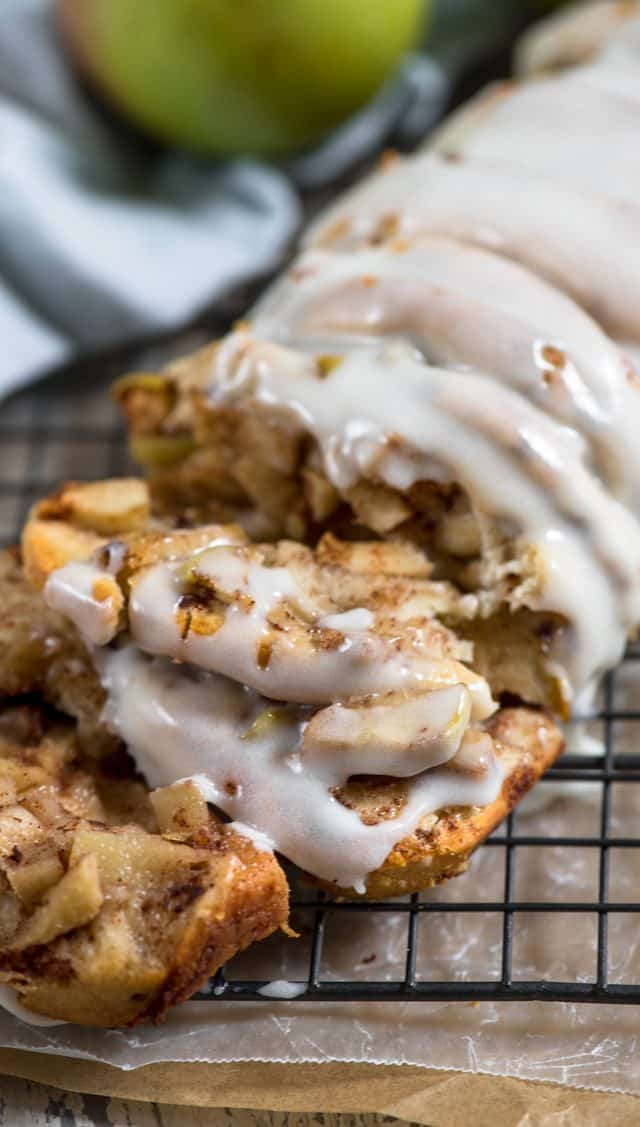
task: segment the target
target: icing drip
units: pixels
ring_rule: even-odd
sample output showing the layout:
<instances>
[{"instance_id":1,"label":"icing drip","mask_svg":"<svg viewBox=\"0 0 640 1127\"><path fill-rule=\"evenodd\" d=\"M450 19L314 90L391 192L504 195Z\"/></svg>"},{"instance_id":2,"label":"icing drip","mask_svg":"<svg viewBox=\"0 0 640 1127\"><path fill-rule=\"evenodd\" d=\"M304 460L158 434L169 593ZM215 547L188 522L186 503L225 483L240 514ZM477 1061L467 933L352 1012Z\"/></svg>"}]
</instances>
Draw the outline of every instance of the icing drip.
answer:
<instances>
[{"instance_id":1,"label":"icing drip","mask_svg":"<svg viewBox=\"0 0 640 1127\"><path fill-rule=\"evenodd\" d=\"M636 341L640 333L637 309L640 301L640 206L636 200L622 203L590 189L587 182L576 186L560 183L548 175L535 175L524 170L470 159L451 161L429 151L403 161L364 180L312 224L305 241L310 244L350 247L373 238L413 236L422 233L438 234L483 247L519 261L572 296L580 304L590 311L612 335ZM556 107L551 103L547 113L552 117Z\"/></svg>"},{"instance_id":2,"label":"icing drip","mask_svg":"<svg viewBox=\"0 0 640 1127\"><path fill-rule=\"evenodd\" d=\"M590 444L593 460L610 489L640 506L640 386L630 380L630 364L596 324L566 296L512 262L473 247L440 238L425 238L345 253L315 250L303 254L286 276L274 284L254 311L251 321L253 335L315 350L339 349L397 335L418 347L431 364L471 368L491 375L520 392L548 413L580 431Z\"/></svg>"},{"instance_id":3,"label":"icing drip","mask_svg":"<svg viewBox=\"0 0 640 1127\"><path fill-rule=\"evenodd\" d=\"M195 556L199 575L206 575L219 589L239 596L225 608L223 621L214 632L200 633L189 629L185 636L178 613L189 563L159 563L147 570L131 591L128 619L133 640L147 653L172 657L224 675L253 688L271 699L310 704L332 702L350 697L403 689L421 691L457 682L467 683L473 703L474 720L486 718L494 709L486 682L456 661L435 658L427 640L423 643L419 631L412 633L411 644L399 649L396 638L387 641L372 629L373 615L364 608L324 617L322 607L314 611L289 569L269 568L247 561L242 549L221 548ZM274 630L267 619L268 611L292 597L311 618L312 636L301 639L294 622ZM242 595L249 592L254 596L244 601Z\"/></svg>"},{"instance_id":4,"label":"icing drip","mask_svg":"<svg viewBox=\"0 0 640 1127\"><path fill-rule=\"evenodd\" d=\"M626 0L621 3L612 3L608 0L590 0L590 2L567 5L539 23L535 23L522 37L516 47L515 68L518 73L528 74L570 66L587 60L605 44L607 62L611 63L613 57L627 61L634 34L640 32L640 20L634 20L634 16L640 15L640 5Z\"/></svg>"},{"instance_id":5,"label":"icing drip","mask_svg":"<svg viewBox=\"0 0 640 1127\"><path fill-rule=\"evenodd\" d=\"M273 980L258 989L258 994L274 1000L291 1000L305 993L307 989L307 983L292 982L285 980Z\"/></svg>"},{"instance_id":6,"label":"icing drip","mask_svg":"<svg viewBox=\"0 0 640 1127\"><path fill-rule=\"evenodd\" d=\"M304 869L341 886L364 891L366 876L380 866L398 841L413 831L425 815L448 806L486 805L498 797L503 771L492 753L486 762L475 759L476 770L463 770L444 764L416 775L402 783L407 795L394 817L366 826L355 811L344 806L331 791L343 784L351 765L331 749L309 755L303 741L310 710L288 706L275 712L262 697L227 678L146 656L132 644L118 650L98 650L94 656L108 694L104 720L124 740L152 787L175 782L177 764L181 774L196 776L206 798L243 824L259 830L275 848ZM387 748L387 773L400 775L406 766L404 748L396 752ZM437 701L440 723L451 717L451 703ZM453 752L457 741L452 738L449 750Z\"/></svg>"},{"instance_id":7,"label":"icing drip","mask_svg":"<svg viewBox=\"0 0 640 1127\"><path fill-rule=\"evenodd\" d=\"M72 619L85 638L93 644L103 645L111 641L117 632L119 607L115 605L114 594L120 595L112 574L89 562L73 562L54 572L49 578L45 587L45 596L49 606ZM104 597L101 591L102 585L109 594Z\"/></svg>"},{"instance_id":8,"label":"icing drip","mask_svg":"<svg viewBox=\"0 0 640 1127\"><path fill-rule=\"evenodd\" d=\"M213 400L263 406L314 437L322 453L326 472L338 489L346 489L362 476L372 476L400 488L433 476L462 484L480 518L486 513L519 530L519 543L533 549L540 561L539 589L526 600L531 609L556 611L571 627L555 639L550 659L565 668L573 691L582 689L620 659L628 632L640 619L640 527L629 511L612 498L583 464L579 439L512 390L481 374L435 368L421 362L404 347L350 350L331 374L330 385L318 378L315 363L300 353L254 340L243 332L230 336L218 352L212 388Z\"/></svg>"},{"instance_id":9,"label":"icing drip","mask_svg":"<svg viewBox=\"0 0 640 1127\"><path fill-rule=\"evenodd\" d=\"M313 566L267 566L268 551L223 543L155 564L131 576L128 615L133 642L119 649L91 649L108 696L103 721L125 741L151 785L163 785L186 773L195 779L206 799L226 812L239 830L264 849L277 848L296 863L323 878L364 891L367 874L381 865L399 839L413 831L425 815L452 805L483 805L496 799L503 778L489 736L469 725L487 718L495 709L487 683L458 661L439 654L437 639L402 607L393 618L391 633L385 634L385 612L362 606L340 611L329 599ZM397 813L372 827L339 800L338 791L352 775L395 777L400 788ZM86 615L82 595L87 577L70 566L53 575L46 597L67 590L66 611L87 639L95 633L95 621ZM263 660L265 640L270 640L267 660Z\"/></svg>"},{"instance_id":10,"label":"icing drip","mask_svg":"<svg viewBox=\"0 0 640 1127\"><path fill-rule=\"evenodd\" d=\"M609 77L609 71L598 65L581 67L561 75L506 88L506 92L491 87L446 122L435 143L443 152L496 167L502 166L549 179L580 191L586 190L636 207L640 188L640 149L637 142L638 116L640 109L640 80L629 71L625 83Z\"/></svg>"}]
</instances>

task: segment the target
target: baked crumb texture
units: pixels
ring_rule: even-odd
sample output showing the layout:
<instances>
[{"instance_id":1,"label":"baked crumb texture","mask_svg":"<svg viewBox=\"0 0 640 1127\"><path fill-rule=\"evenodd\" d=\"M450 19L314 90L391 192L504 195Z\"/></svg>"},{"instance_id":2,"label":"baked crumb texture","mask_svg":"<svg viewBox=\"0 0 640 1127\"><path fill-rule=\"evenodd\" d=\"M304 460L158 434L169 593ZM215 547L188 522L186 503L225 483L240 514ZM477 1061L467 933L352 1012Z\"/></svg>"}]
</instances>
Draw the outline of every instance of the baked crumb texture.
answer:
<instances>
[{"instance_id":1,"label":"baked crumb texture","mask_svg":"<svg viewBox=\"0 0 640 1127\"><path fill-rule=\"evenodd\" d=\"M435 653L462 661L471 659L471 644L452 625L464 618L461 590L447 580L433 580L429 560L417 542L389 540L347 541L327 531L314 548L290 541L251 546L239 525L176 528L164 517L153 516L147 485L135 478L84 485L73 482L35 506L24 532L22 550L0 556L0 586L3 611L0 628L0 980L14 988L22 1004L39 1014L90 1025L113 1026L163 1018L169 1007L189 997L226 959L286 923L288 890L278 861L216 818L191 782L149 791L122 746L99 722L105 696L86 647L71 622L45 605L41 590L51 572L72 561L97 560L105 570L105 591L93 592L112 607L114 633L126 628L128 598L139 576L151 565L207 545L219 534L272 564L297 563L344 610L367 601L378 609L411 605L430 635ZM422 819L367 879L365 895L370 898L400 895L434 885L464 870L473 851L555 759L563 744L559 728L540 708L501 708L484 727L506 774L500 794L488 807L442 809ZM336 797L369 825L394 816L406 800L407 780L360 776L346 783ZM195 587L186 627L205 634L215 628L216 597ZM301 648L310 645L306 624L287 622ZM333 893L355 894L325 883Z\"/></svg>"},{"instance_id":2,"label":"baked crumb texture","mask_svg":"<svg viewBox=\"0 0 640 1127\"><path fill-rule=\"evenodd\" d=\"M481 529L463 490L455 484L420 480L404 492L365 477L340 493L326 477L314 444L270 412L214 402L209 393L217 346L213 344L155 374L133 374L117 383L114 391L128 422L132 452L147 473L153 511L166 521L192 526L213 521L238 521L254 539L286 537L318 545L325 559L333 544L374 537L390 544L400 544L429 562L429 570L448 582L450 590L473 597L452 599L450 608L438 607L440 618L473 644L474 668L489 680L495 695L509 694L567 716L563 689L548 661L551 639L566 626L561 616L550 611L531 611L528 605L545 582L544 566L539 557L486 518Z\"/></svg>"},{"instance_id":3,"label":"baked crumb texture","mask_svg":"<svg viewBox=\"0 0 640 1127\"><path fill-rule=\"evenodd\" d=\"M275 566L294 563L299 568L308 570L314 585L329 594L342 612L365 603L381 613L389 607L389 630L398 629L390 614L400 607L410 607L422 629L428 630L434 655L467 663L473 654L470 643L445 623L456 616L461 594L451 583L431 579L431 566L423 551L413 543L396 541L342 541L332 533L324 534L315 549L290 541L251 546L239 526L208 525L192 529L173 529L152 517L132 531L125 518L125 528L103 536L86 521L82 486L75 484L35 507L23 536L24 569L32 586L41 588L55 565L86 559L86 548L75 539L78 524L74 506L79 503L85 530L96 537L91 546L93 558L105 562L117 550L119 565L113 577L114 588L123 595L119 629L126 629L126 607L131 590L150 565L204 546L222 533ZM562 736L555 722L539 707L503 707L484 726L505 769L505 781L498 799L487 807L442 810L423 819L418 828L395 847L379 870L368 877L365 896L373 898L404 894L433 885L464 870L471 852L513 807L553 761L562 748ZM371 824L394 816L406 800L407 780L359 776L340 789L339 801L358 811L363 822ZM202 589L207 577L198 577L193 598L185 612L189 617L188 627L202 636L215 631L223 594ZM289 616L285 628L304 654L311 644L307 625ZM28 587L14 563L14 580L24 600L38 601L41 597ZM121 511L128 511L125 494L137 495L139 484L124 480L119 483ZM57 631L82 646L72 626L57 617ZM85 715L84 701L66 706L72 715ZM118 491L115 482L98 483L106 495ZM353 891L326 884L331 891L353 896ZM95 729L100 732L98 717L94 710Z\"/></svg>"},{"instance_id":4,"label":"baked crumb texture","mask_svg":"<svg viewBox=\"0 0 640 1127\"><path fill-rule=\"evenodd\" d=\"M0 585L3 613L0 625L0 980L14 988L21 1003L38 1014L93 1026L115 1026L162 1019L170 1007L188 998L226 959L287 922L288 886L277 860L215 818L193 784L179 784L150 792L123 747L97 724L103 694L81 641L67 622L46 608L24 579L17 553L0 555Z\"/></svg>"}]
</instances>

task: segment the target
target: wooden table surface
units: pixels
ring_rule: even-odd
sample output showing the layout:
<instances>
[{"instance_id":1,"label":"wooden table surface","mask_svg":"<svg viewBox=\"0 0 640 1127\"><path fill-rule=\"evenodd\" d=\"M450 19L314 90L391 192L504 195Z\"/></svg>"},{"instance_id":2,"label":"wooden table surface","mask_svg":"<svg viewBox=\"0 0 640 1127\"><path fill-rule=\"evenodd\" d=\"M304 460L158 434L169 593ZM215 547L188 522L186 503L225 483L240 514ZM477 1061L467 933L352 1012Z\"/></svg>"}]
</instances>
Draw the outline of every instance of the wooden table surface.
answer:
<instances>
[{"instance_id":1,"label":"wooden table surface","mask_svg":"<svg viewBox=\"0 0 640 1127\"><path fill-rule=\"evenodd\" d=\"M208 1109L113 1099L103 1096L68 1093L30 1081L0 1075L0 1127L378 1127L383 1124L401 1124L399 1120L387 1116L347 1114L293 1113L246 1111L239 1109Z\"/></svg>"}]
</instances>

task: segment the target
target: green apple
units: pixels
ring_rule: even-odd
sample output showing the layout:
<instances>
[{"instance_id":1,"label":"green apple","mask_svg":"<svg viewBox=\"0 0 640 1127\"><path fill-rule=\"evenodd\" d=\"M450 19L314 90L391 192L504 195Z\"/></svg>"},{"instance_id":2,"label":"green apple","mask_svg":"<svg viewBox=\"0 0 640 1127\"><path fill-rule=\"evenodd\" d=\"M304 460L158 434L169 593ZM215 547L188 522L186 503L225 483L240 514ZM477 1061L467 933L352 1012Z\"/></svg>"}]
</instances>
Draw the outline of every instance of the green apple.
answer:
<instances>
[{"instance_id":1,"label":"green apple","mask_svg":"<svg viewBox=\"0 0 640 1127\"><path fill-rule=\"evenodd\" d=\"M159 138L206 153L280 154L313 143L364 104L398 64L404 52L418 40L424 26L425 0L57 0L62 33L78 63L106 99L132 121Z\"/></svg>"}]
</instances>

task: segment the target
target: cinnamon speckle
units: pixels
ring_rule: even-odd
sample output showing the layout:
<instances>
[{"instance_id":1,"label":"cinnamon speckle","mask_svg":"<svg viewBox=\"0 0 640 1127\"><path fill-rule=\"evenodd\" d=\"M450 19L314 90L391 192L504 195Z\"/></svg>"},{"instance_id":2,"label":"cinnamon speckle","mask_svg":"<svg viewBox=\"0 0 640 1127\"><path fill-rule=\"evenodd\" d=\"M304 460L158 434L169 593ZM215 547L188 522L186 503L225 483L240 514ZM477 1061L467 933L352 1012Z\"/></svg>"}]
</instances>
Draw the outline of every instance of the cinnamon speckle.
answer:
<instances>
[{"instance_id":1,"label":"cinnamon speckle","mask_svg":"<svg viewBox=\"0 0 640 1127\"><path fill-rule=\"evenodd\" d=\"M561 349L554 345L547 344L542 347L541 352L542 359L552 368L562 371L566 364L567 360L566 354Z\"/></svg>"}]
</instances>

